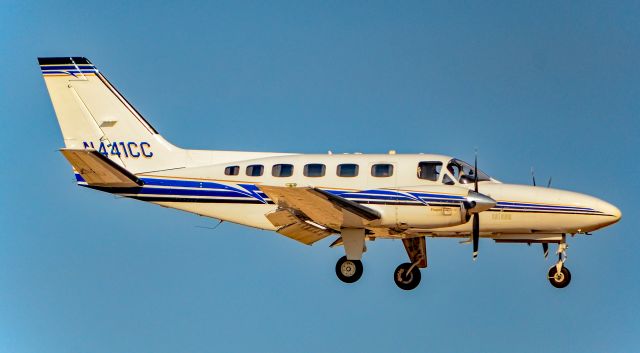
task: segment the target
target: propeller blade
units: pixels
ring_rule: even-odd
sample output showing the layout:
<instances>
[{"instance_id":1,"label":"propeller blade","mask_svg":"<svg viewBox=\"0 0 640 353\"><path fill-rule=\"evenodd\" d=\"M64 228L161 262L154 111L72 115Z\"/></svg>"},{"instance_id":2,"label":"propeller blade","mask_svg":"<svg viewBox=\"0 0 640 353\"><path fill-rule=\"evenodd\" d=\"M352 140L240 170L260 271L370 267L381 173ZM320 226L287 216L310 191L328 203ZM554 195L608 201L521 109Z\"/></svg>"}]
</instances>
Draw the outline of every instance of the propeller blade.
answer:
<instances>
[{"instance_id":1,"label":"propeller blade","mask_svg":"<svg viewBox=\"0 0 640 353\"><path fill-rule=\"evenodd\" d=\"M549 188L551 186L552 178L553 177L550 177L547 184L547 188Z\"/></svg>"},{"instance_id":2,"label":"propeller blade","mask_svg":"<svg viewBox=\"0 0 640 353\"><path fill-rule=\"evenodd\" d=\"M473 219L472 241L473 245L473 258L474 262L476 260L478 255L479 231L479 214L474 214Z\"/></svg>"},{"instance_id":3,"label":"propeller blade","mask_svg":"<svg viewBox=\"0 0 640 353\"><path fill-rule=\"evenodd\" d=\"M473 247L473 260L475 261L478 255L479 231L480 226L479 221L479 214L475 213L473 217L472 239ZM478 193L478 157L477 148L475 152L474 165L474 182L475 192Z\"/></svg>"},{"instance_id":4,"label":"propeller blade","mask_svg":"<svg viewBox=\"0 0 640 353\"><path fill-rule=\"evenodd\" d=\"M477 154L477 150L476 150L474 162L474 179L475 191L478 192L478 166L477 168L478 161Z\"/></svg>"},{"instance_id":5,"label":"propeller blade","mask_svg":"<svg viewBox=\"0 0 640 353\"><path fill-rule=\"evenodd\" d=\"M548 257L549 251L548 243L542 243L542 247L544 255L545 260Z\"/></svg>"}]
</instances>

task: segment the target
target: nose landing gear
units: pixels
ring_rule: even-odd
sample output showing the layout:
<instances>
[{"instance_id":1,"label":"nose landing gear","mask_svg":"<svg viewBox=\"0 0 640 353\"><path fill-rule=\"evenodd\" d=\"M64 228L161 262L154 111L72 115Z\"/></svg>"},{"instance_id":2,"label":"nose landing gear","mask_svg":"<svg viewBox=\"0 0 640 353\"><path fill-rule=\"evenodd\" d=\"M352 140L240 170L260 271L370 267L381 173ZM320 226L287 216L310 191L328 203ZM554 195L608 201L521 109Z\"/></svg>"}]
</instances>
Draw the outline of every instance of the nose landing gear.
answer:
<instances>
[{"instance_id":1,"label":"nose landing gear","mask_svg":"<svg viewBox=\"0 0 640 353\"><path fill-rule=\"evenodd\" d=\"M549 270L548 274L548 278L551 285L557 288L563 288L567 286L570 282L571 278L571 273L567 268L563 266L558 271L557 266L552 266Z\"/></svg>"},{"instance_id":2,"label":"nose landing gear","mask_svg":"<svg viewBox=\"0 0 640 353\"><path fill-rule=\"evenodd\" d=\"M557 252L558 256L558 262L548 270L548 279L552 286L559 288L564 288L570 284L571 278L571 274L569 270L564 265L567 259L566 250L569 247L566 243L566 237L564 234L562 237L562 241L558 244L558 248Z\"/></svg>"}]
</instances>

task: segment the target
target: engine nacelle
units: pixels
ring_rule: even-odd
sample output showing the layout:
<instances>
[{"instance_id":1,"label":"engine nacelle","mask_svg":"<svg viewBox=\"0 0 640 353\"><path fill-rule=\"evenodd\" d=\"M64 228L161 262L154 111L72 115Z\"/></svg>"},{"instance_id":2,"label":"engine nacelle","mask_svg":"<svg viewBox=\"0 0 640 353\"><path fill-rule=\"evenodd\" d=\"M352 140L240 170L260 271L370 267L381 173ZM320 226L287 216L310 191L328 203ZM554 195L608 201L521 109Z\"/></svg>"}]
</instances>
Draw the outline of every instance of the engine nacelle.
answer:
<instances>
[{"instance_id":1,"label":"engine nacelle","mask_svg":"<svg viewBox=\"0 0 640 353\"><path fill-rule=\"evenodd\" d=\"M484 195L462 187L441 185L425 186L401 188L393 191L398 191L398 199L385 205L365 205L376 210L382 215L380 226L395 228L424 228L422 229L449 227L467 223L473 213L481 212L494 206L495 201Z\"/></svg>"}]
</instances>

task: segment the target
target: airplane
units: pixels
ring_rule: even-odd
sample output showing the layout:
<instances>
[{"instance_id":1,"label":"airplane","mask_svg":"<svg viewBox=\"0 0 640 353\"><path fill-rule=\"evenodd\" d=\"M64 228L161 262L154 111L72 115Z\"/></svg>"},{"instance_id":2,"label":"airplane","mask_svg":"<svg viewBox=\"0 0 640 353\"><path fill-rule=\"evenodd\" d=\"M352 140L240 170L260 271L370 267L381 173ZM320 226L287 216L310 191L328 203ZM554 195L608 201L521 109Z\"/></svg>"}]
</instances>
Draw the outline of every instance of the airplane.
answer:
<instances>
[{"instance_id":1,"label":"airplane","mask_svg":"<svg viewBox=\"0 0 640 353\"><path fill-rule=\"evenodd\" d=\"M345 283L355 283L363 274L362 258L367 242L379 239L401 239L409 260L395 268L393 279L399 288L411 291L421 282L421 269L427 267L426 238L461 238L472 245L472 258L476 260L480 238L492 239L497 243L541 243L546 258L549 244L557 244L558 261L548 270L547 277L553 287L564 288L570 283L571 274L566 266L567 236L586 234L618 222L622 212L612 204L588 195L547 187L503 183L477 168L477 153L473 164L449 156L433 154L396 154L394 150L386 154L308 154L182 149L165 140L88 59L83 57L40 57L39 63L66 146L59 150L73 168L77 184L84 187L242 225L275 232L309 246L329 236L338 236L330 247L343 246L345 255L336 262L336 276Z\"/></svg>"}]
</instances>

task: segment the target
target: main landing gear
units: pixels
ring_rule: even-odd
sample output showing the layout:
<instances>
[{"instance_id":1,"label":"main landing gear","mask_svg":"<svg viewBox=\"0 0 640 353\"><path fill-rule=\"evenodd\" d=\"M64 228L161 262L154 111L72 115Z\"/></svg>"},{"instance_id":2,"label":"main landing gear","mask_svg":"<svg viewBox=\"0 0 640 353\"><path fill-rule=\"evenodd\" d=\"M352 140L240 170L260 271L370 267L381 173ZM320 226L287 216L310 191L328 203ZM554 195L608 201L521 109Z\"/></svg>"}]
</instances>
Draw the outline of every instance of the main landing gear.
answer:
<instances>
[{"instance_id":1,"label":"main landing gear","mask_svg":"<svg viewBox=\"0 0 640 353\"><path fill-rule=\"evenodd\" d=\"M336 273L338 278L342 281L346 283L353 283L360 279L363 273L363 266L361 260L350 260L345 256L344 256L338 260L336 264Z\"/></svg>"},{"instance_id":2,"label":"main landing gear","mask_svg":"<svg viewBox=\"0 0 640 353\"><path fill-rule=\"evenodd\" d=\"M417 266L417 264L408 263L404 263L399 265L394 272L394 281L398 287L404 290L410 290L415 289L419 285L421 278L421 274L420 270Z\"/></svg>"},{"instance_id":3,"label":"main landing gear","mask_svg":"<svg viewBox=\"0 0 640 353\"><path fill-rule=\"evenodd\" d=\"M548 279L552 286L559 288L564 288L570 284L571 278L571 274L567 267L563 266L567 259L566 250L569 247L566 243L566 237L564 234L561 241L558 245L558 251L557 249L558 258L558 262L548 270Z\"/></svg>"},{"instance_id":4,"label":"main landing gear","mask_svg":"<svg viewBox=\"0 0 640 353\"><path fill-rule=\"evenodd\" d=\"M337 277L342 281L346 283L353 283L360 279L363 273L363 266L361 261L362 255L365 250L365 229L347 228L342 228L341 233L342 240L345 250L346 256L344 256L337 261L335 269Z\"/></svg>"},{"instance_id":5,"label":"main landing gear","mask_svg":"<svg viewBox=\"0 0 640 353\"><path fill-rule=\"evenodd\" d=\"M345 248L346 256L341 257L337 262L335 268L336 274L339 279L346 283L353 283L359 280L363 273L363 266L361 260L362 255L366 248L364 244L365 237L365 233L364 229L351 229L345 228L341 230L342 242ZM413 290L418 286L421 280L421 275L420 268L427 268L427 263L426 242L424 237L417 237L415 238L403 239L403 244L407 252L410 262L404 263L398 266L394 272L394 281L398 287L404 290Z\"/></svg>"},{"instance_id":6,"label":"main landing gear","mask_svg":"<svg viewBox=\"0 0 640 353\"><path fill-rule=\"evenodd\" d=\"M420 268L427 268L426 241L424 237L418 237L416 238L403 239L403 243L411 262L405 263L398 266L394 272L394 281L398 287L404 290L413 290L418 286L421 280L421 275Z\"/></svg>"}]
</instances>

